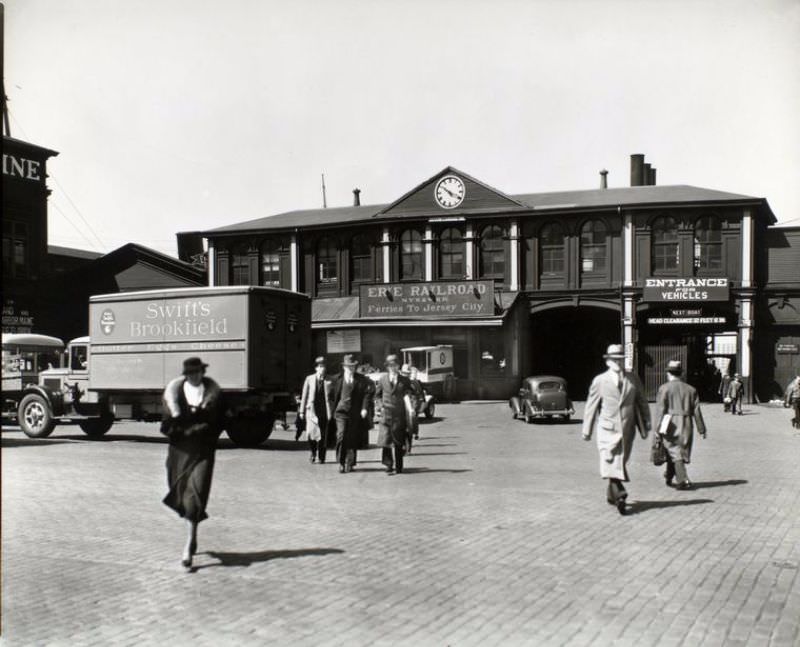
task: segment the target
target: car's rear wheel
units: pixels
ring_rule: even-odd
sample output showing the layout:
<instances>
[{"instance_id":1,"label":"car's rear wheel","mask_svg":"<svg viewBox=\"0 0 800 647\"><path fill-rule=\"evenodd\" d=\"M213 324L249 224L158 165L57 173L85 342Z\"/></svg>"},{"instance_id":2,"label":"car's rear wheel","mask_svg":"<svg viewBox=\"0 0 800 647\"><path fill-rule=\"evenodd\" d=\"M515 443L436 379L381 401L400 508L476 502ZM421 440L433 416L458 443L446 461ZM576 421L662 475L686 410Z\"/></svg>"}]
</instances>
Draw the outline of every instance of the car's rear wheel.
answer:
<instances>
[{"instance_id":1,"label":"car's rear wheel","mask_svg":"<svg viewBox=\"0 0 800 647\"><path fill-rule=\"evenodd\" d=\"M254 416L250 417L233 418L228 422L226 430L228 436L237 446L244 447L255 447L261 444L267 440L271 434L275 419L271 416Z\"/></svg>"},{"instance_id":2,"label":"car's rear wheel","mask_svg":"<svg viewBox=\"0 0 800 647\"><path fill-rule=\"evenodd\" d=\"M425 414L427 419L429 419L429 420L433 418L435 414L435 403L431 402L426 409Z\"/></svg>"},{"instance_id":3,"label":"car's rear wheel","mask_svg":"<svg viewBox=\"0 0 800 647\"><path fill-rule=\"evenodd\" d=\"M110 430L114 422L114 417L110 414L106 414L98 418L89 418L84 420L80 420L78 424L83 432L88 436L93 439L101 438L104 434Z\"/></svg>"}]
</instances>

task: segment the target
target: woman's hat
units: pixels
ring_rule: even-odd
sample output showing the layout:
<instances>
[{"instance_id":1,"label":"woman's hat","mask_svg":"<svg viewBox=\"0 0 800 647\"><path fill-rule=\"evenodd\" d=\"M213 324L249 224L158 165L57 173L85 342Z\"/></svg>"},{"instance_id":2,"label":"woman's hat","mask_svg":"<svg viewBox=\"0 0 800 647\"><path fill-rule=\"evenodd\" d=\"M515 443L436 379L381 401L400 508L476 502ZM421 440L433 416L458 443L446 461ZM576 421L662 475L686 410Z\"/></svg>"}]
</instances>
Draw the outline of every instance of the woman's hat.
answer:
<instances>
[{"instance_id":1,"label":"woman's hat","mask_svg":"<svg viewBox=\"0 0 800 647\"><path fill-rule=\"evenodd\" d=\"M397 355L395 354L388 354L385 360L385 366L394 365L396 366L399 365L399 359Z\"/></svg>"},{"instance_id":2,"label":"woman's hat","mask_svg":"<svg viewBox=\"0 0 800 647\"><path fill-rule=\"evenodd\" d=\"M354 367L358 365L358 361L353 354L345 354L342 360L342 365L347 366Z\"/></svg>"},{"instance_id":3,"label":"woman's hat","mask_svg":"<svg viewBox=\"0 0 800 647\"><path fill-rule=\"evenodd\" d=\"M208 364L202 362L199 357L191 357L183 361L183 374L185 375L192 372L200 371L204 371L208 366Z\"/></svg>"},{"instance_id":4,"label":"woman's hat","mask_svg":"<svg viewBox=\"0 0 800 647\"><path fill-rule=\"evenodd\" d=\"M680 360L670 360L667 365L666 369L668 373L671 373L677 375L683 373L682 364Z\"/></svg>"},{"instance_id":5,"label":"woman's hat","mask_svg":"<svg viewBox=\"0 0 800 647\"><path fill-rule=\"evenodd\" d=\"M325 363L325 357L323 356L319 356L315 358L314 363L315 366L323 365L324 367Z\"/></svg>"},{"instance_id":6,"label":"woman's hat","mask_svg":"<svg viewBox=\"0 0 800 647\"><path fill-rule=\"evenodd\" d=\"M607 350L603 357L606 359L625 359L625 353L622 344L612 344L607 347Z\"/></svg>"}]
</instances>

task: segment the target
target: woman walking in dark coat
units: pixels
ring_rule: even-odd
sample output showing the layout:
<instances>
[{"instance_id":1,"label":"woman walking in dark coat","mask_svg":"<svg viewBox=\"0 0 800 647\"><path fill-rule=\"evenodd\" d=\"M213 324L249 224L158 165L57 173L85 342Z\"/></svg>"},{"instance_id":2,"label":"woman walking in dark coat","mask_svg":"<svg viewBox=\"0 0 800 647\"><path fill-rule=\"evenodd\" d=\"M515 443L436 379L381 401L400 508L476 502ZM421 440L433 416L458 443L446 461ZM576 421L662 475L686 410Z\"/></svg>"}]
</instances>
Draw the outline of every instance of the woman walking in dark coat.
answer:
<instances>
[{"instance_id":1,"label":"woman walking in dark coat","mask_svg":"<svg viewBox=\"0 0 800 647\"><path fill-rule=\"evenodd\" d=\"M199 522L207 518L206 507L209 496L214 466L216 443L221 431L220 389L214 380L205 376L206 365L197 356L184 361L182 376L171 381L165 389L164 398L166 413L161 431L170 438L166 466L169 491L162 501L187 521L188 534L182 557L182 565L189 569L197 549L197 527Z\"/></svg>"}]
</instances>

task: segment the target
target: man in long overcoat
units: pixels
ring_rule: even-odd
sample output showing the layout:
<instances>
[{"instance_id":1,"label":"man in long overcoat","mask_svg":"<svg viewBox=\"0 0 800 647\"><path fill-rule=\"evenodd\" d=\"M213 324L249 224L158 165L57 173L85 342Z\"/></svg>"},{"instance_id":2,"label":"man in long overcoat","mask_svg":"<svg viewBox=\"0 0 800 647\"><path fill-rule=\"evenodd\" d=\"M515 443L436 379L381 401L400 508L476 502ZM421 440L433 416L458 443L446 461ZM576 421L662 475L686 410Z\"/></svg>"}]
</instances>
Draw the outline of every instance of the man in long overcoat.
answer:
<instances>
[{"instance_id":1,"label":"man in long overcoat","mask_svg":"<svg viewBox=\"0 0 800 647\"><path fill-rule=\"evenodd\" d=\"M299 409L299 414L305 423L308 438L310 453L310 462L315 463L318 459L320 464L325 463L326 455L328 430L333 417L334 403L334 383L326 374L325 358L321 356L315 359L315 373L307 376L304 382Z\"/></svg>"},{"instance_id":2,"label":"man in long overcoat","mask_svg":"<svg viewBox=\"0 0 800 647\"><path fill-rule=\"evenodd\" d=\"M695 427L702 438L706 437L706 428L701 412L698 393L695 388L681 380L682 370L681 362L677 360L670 360L667 367L668 381L659 388L656 398L656 414L657 432L654 436L654 442L663 441L667 456L665 479L667 485L671 486L674 478L677 478L677 489L685 490L693 489L685 467L690 461Z\"/></svg>"},{"instance_id":3,"label":"man in long overcoat","mask_svg":"<svg viewBox=\"0 0 800 647\"><path fill-rule=\"evenodd\" d=\"M591 383L584 411L582 433L584 440L590 440L596 426L597 444L600 460L600 476L608 480L607 499L609 503L616 506L620 514L625 514L627 493L622 483L629 480L626 467L632 448L633 441L637 426L644 439L650 428L650 413L641 383L636 375L625 371L623 365L625 354L621 345L611 344L604 356L609 370L596 376Z\"/></svg>"},{"instance_id":4,"label":"man in long overcoat","mask_svg":"<svg viewBox=\"0 0 800 647\"><path fill-rule=\"evenodd\" d=\"M356 461L356 454L363 428L369 426L368 415L374 390L370 380L355 371L358 363L353 354L345 354L342 363L342 372L333 383L334 418L336 426L336 451L340 473L351 472Z\"/></svg>"},{"instance_id":5,"label":"man in long overcoat","mask_svg":"<svg viewBox=\"0 0 800 647\"><path fill-rule=\"evenodd\" d=\"M380 412L379 431L377 443L382 449L382 462L386 467L387 474L392 474L395 470L399 475L403 469L403 459L408 441L408 411L409 401L413 394L411 385L408 378L399 373L399 363L397 355L389 355L386 359L386 366L387 372L381 376L376 385L375 396L375 402L376 410Z\"/></svg>"},{"instance_id":6,"label":"man in long overcoat","mask_svg":"<svg viewBox=\"0 0 800 647\"><path fill-rule=\"evenodd\" d=\"M744 393L744 386L739 373L735 373L732 380L729 384L727 394L731 401L730 404L730 412L734 415L743 415L742 410L742 401Z\"/></svg>"}]
</instances>

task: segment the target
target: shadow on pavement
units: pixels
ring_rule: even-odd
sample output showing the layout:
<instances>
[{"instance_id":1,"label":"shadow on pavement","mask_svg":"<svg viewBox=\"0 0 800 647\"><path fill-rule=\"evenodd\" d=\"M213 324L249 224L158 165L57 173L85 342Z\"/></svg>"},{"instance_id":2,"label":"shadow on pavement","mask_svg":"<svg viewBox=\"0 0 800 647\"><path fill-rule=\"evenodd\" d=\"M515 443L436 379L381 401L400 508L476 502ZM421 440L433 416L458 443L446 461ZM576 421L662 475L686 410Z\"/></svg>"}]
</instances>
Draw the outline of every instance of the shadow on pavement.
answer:
<instances>
[{"instance_id":1,"label":"shadow on pavement","mask_svg":"<svg viewBox=\"0 0 800 647\"><path fill-rule=\"evenodd\" d=\"M454 439L458 439L461 437L459 436L429 436L425 435L427 436L422 436L421 435L420 440L441 440ZM433 445L428 445L431 446Z\"/></svg>"},{"instance_id":2,"label":"shadow on pavement","mask_svg":"<svg viewBox=\"0 0 800 647\"><path fill-rule=\"evenodd\" d=\"M0 447L4 448L51 445L58 444L63 444L69 441L67 439L47 439L45 438L41 439L21 438L17 439L5 438L0 439Z\"/></svg>"},{"instance_id":3,"label":"shadow on pavement","mask_svg":"<svg viewBox=\"0 0 800 647\"><path fill-rule=\"evenodd\" d=\"M438 444L434 443L430 443L424 442L424 446L432 448L435 447L448 447L457 446L457 443L440 443ZM423 437L414 441L422 446L423 442L427 440L427 438Z\"/></svg>"},{"instance_id":4,"label":"shadow on pavement","mask_svg":"<svg viewBox=\"0 0 800 647\"><path fill-rule=\"evenodd\" d=\"M265 562L276 559L286 559L310 556L320 556L345 553L342 549L328 548L310 548L308 549L272 550L249 552L228 552L206 551L198 554L205 554L220 561L216 563L193 567L192 571L215 567L247 567L255 563Z\"/></svg>"},{"instance_id":5,"label":"shadow on pavement","mask_svg":"<svg viewBox=\"0 0 800 647\"><path fill-rule=\"evenodd\" d=\"M466 455L468 452L419 452L415 449L408 455L413 456L438 456L461 455Z\"/></svg>"},{"instance_id":6,"label":"shadow on pavement","mask_svg":"<svg viewBox=\"0 0 800 647\"><path fill-rule=\"evenodd\" d=\"M650 510L664 508L705 504L709 503L713 503L713 499L693 499L681 501L677 500L665 501L635 501L630 503L627 509L627 514L636 514Z\"/></svg>"},{"instance_id":7,"label":"shadow on pavement","mask_svg":"<svg viewBox=\"0 0 800 647\"><path fill-rule=\"evenodd\" d=\"M412 474L425 473L453 473L453 474L469 472L474 471L470 469L431 469L423 467L405 467L404 465L402 473ZM412 458L414 455L412 453Z\"/></svg>"},{"instance_id":8,"label":"shadow on pavement","mask_svg":"<svg viewBox=\"0 0 800 647\"><path fill-rule=\"evenodd\" d=\"M732 486L746 484L750 481L743 479L728 479L730 480L716 481L709 481L693 482L695 489L712 488L717 487Z\"/></svg>"},{"instance_id":9,"label":"shadow on pavement","mask_svg":"<svg viewBox=\"0 0 800 647\"><path fill-rule=\"evenodd\" d=\"M79 434L60 437L69 440L79 440L94 443L111 442L120 441L165 444L169 441L165 436L149 436L125 434L114 434L111 431L109 434L95 438L91 438L85 434Z\"/></svg>"}]
</instances>

